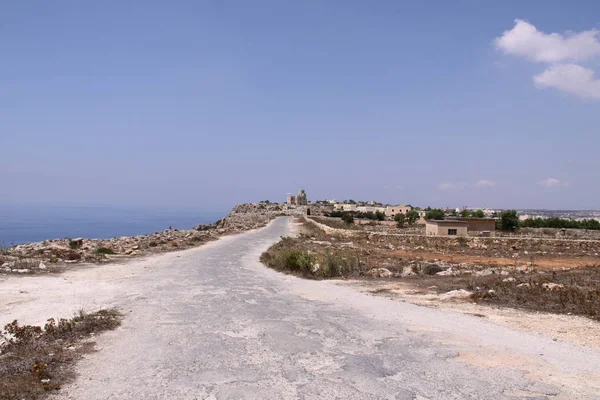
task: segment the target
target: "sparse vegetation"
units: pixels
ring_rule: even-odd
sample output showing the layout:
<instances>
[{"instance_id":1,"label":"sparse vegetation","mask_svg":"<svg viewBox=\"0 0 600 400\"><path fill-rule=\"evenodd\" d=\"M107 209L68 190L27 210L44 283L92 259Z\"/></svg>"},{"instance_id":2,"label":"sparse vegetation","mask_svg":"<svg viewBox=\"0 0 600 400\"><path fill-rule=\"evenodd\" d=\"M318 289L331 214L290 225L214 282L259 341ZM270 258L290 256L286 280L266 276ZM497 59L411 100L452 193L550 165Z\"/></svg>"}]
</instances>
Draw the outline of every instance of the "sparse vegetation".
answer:
<instances>
[{"instance_id":1,"label":"sparse vegetation","mask_svg":"<svg viewBox=\"0 0 600 400\"><path fill-rule=\"evenodd\" d=\"M474 279L470 285L475 292L472 298L477 301L539 311L558 313L567 313L587 316L600 321L600 267L587 267L566 271L555 271L547 273L540 272L523 275L517 275L512 279L508 280L503 276L483 277L479 279Z\"/></svg>"},{"instance_id":2,"label":"sparse vegetation","mask_svg":"<svg viewBox=\"0 0 600 400\"><path fill-rule=\"evenodd\" d=\"M113 250L109 248L104 247L100 247L94 252L98 255L113 255L115 254Z\"/></svg>"},{"instance_id":3,"label":"sparse vegetation","mask_svg":"<svg viewBox=\"0 0 600 400\"><path fill-rule=\"evenodd\" d=\"M333 218L342 218L340 219L348 218L348 216L352 216L354 218L363 219L367 219L375 221L384 221L386 218L385 213L380 211L376 211L375 213L371 212L347 211L333 211L325 215Z\"/></svg>"},{"instance_id":4,"label":"sparse vegetation","mask_svg":"<svg viewBox=\"0 0 600 400\"><path fill-rule=\"evenodd\" d=\"M410 210L406 215L406 220L408 224L408 225L412 227L416 221L420 219L420 215L419 215L418 211L414 210Z\"/></svg>"},{"instance_id":5,"label":"sparse vegetation","mask_svg":"<svg viewBox=\"0 0 600 400\"><path fill-rule=\"evenodd\" d=\"M340 218L347 224L354 224L354 219L353 215L349 214L345 214Z\"/></svg>"},{"instance_id":6,"label":"sparse vegetation","mask_svg":"<svg viewBox=\"0 0 600 400\"><path fill-rule=\"evenodd\" d=\"M360 270L360 259L358 255L349 250L336 250L322 249L318 251L308 249L305 242L305 237L297 238L291 238L287 237L269 248L266 252L261 255L261 261L269 267L283 272L290 273L312 279L324 279L348 276L351 272Z\"/></svg>"},{"instance_id":7,"label":"sparse vegetation","mask_svg":"<svg viewBox=\"0 0 600 400\"><path fill-rule=\"evenodd\" d=\"M399 213L394 216L394 220L396 223L398 228L403 228L405 223L406 217L403 213Z\"/></svg>"},{"instance_id":8,"label":"sparse vegetation","mask_svg":"<svg viewBox=\"0 0 600 400\"><path fill-rule=\"evenodd\" d=\"M328 233L307 222L302 228L303 235L295 239L287 238L270 248L261 259L267 266L283 272L291 273L312 279L323 279L337 277L349 277L373 279L372 270L384 268L392 273L391 280L401 279L420 289L424 293L430 293L432 289L441 294L454 290L465 289L474 293L471 301L532 310L582 315L600 320L600 268L589 253L597 247L597 243L578 242L576 247L561 241L541 241L537 239L499 240L463 237L449 238L433 238L407 239L399 235L371 235L368 231L356 232L350 237L336 233ZM511 255L529 250L529 255L516 258ZM329 218L320 219L342 225L342 221ZM563 266L580 266L569 270L562 270ZM428 250L416 250L422 246L428 246ZM587 246L593 246L591 250L586 250ZM572 252L569 257L564 251Z\"/></svg>"},{"instance_id":9,"label":"sparse vegetation","mask_svg":"<svg viewBox=\"0 0 600 400\"><path fill-rule=\"evenodd\" d=\"M328 226L332 228L338 229L342 229L363 230L362 226L352 223L353 224L348 224L340 220L335 218L321 217L314 217L310 217L318 222Z\"/></svg>"},{"instance_id":10,"label":"sparse vegetation","mask_svg":"<svg viewBox=\"0 0 600 400\"><path fill-rule=\"evenodd\" d=\"M40 399L46 396L49 391L59 390L61 386L73 379L74 375L72 367L82 353L90 351L93 344L88 341L91 334L114 329L119 326L122 316L117 309L107 309L88 314L83 311L78 312L72 319L49 319L44 327L24 325L20 325L16 320L4 327L4 331L0 331L0 376L5 378L0 380L0 399L7 400L34 399Z\"/></svg>"},{"instance_id":11,"label":"sparse vegetation","mask_svg":"<svg viewBox=\"0 0 600 400\"><path fill-rule=\"evenodd\" d=\"M430 210L426 212L425 219L428 220L442 220L445 218L445 214L443 210L442 210L438 208L434 209L430 209Z\"/></svg>"},{"instance_id":12,"label":"sparse vegetation","mask_svg":"<svg viewBox=\"0 0 600 400\"><path fill-rule=\"evenodd\" d=\"M81 254L75 251L70 251L64 254L64 259L66 260L73 261L77 261L81 259Z\"/></svg>"},{"instance_id":13,"label":"sparse vegetation","mask_svg":"<svg viewBox=\"0 0 600 400\"><path fill-rule=\"evenodd\" d=\"M518 229L519 225L519 219L516 210L506 210L501 212L500 217L499 224L498 228L504 231L514 231Z\"/></svg>"},{"instance_id":14,"label":"sparse vegetation","mask_svg":"<svg viewBox=\"0 0 600 400\"><path fill-rule=\"evenodd\" d=\"M548 228L571 229L577 229L600 230L600 222L594 219L585 219L580 221L576 220L564 219L556 217L549 218L529 218L520 222L520 226L534 228Z\"/></svg>"}]
</instances>

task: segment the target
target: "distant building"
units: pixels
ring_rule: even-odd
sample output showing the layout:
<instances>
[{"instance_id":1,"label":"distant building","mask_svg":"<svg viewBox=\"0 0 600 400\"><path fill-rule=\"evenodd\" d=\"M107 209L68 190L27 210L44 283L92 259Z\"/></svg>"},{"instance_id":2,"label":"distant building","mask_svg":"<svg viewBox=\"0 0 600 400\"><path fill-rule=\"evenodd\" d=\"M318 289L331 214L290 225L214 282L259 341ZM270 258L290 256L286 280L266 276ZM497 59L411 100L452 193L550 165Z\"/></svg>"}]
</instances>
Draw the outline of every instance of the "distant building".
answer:
<instances>
[{"instance_id":1,"label":"distant building","mask_svg":"<svg viewBox=\"0 0 600 400\"><path fill-rule=\"evenodd\" d=\"M496 224L496 219L490 218L462 218L457 220L466 221L468 225L468 234L472 236L495 236Z\"/></svg>"},{"instance_id":2,"label":"distant building","mask_svg":"<svg viewBox=\"0 0 600 400\"><path fill-rule=\"evenodd\" d=\"M410 211L412 210L412 206L408 205L397 205L395 206L387 206L385 212L386 216L392 218L397 214L402 213L402 214L406 214Z\"/></svg>"},{"instance_id":3,"label":"distant building","mask_svg":"<svg viewBox=\"0 0 600 400\"><path fill-rule=\"evenodd\" d=\"M426 235L447 236L481 236L486 237L495 236L496 220L491 218L468 218L460 219L435 220L426 221Z\"/></svg>"},{"instance_id":4,"label":"distant building","mask_svg":"<svg viewBox=\"0 0 600 400\"><path fill-rule=\"evenodd\" d=\"M425 224L426 222L425 218L427 211L422 209L417 211L419 216L419 219L415 222L418 224Z\"/></svg>"},{"instance_id":5,"label":"distant building","mask_svg":"<svg viewBox=\"0 0 600 400\"><path fill-rule=\"evenodd\" d=\"M356 209L357 211L362 212L373 212L371 213L381 212L385 213L385 209L386 210L384 207L368 206L358 206Z\"/></svg>"},{"instance_id":6,"label":"distant building","mask_svg":"<svg viewBox=\"0 0 600 400\"><path fill-rule=\"evenodd\" d=\"M468 223L464 221L454 220L430 220L426 222L426 235L443 236L468 236Z\"/></svg>"},{"instance_id":7,"label":"distant building","mask_svg":"<svg viewBox=\"0 0 600 400\"><path fill-rule=\"evenodd\" d=\"M304 189L301 189L296 196L292 195L287 195L287 197L286 201L287 205L302 206L308 205L308 202L306 192Z\"/></svg>"},{"instance_id":8,"label":"distant building","mask_svg":"<svg viewBox=\"0 0 600 400\"><path fill-rule=\"evenodd\" d=\"M342 204L342 210L345 211L357 211L357 205L355 204Z\"/></svg>"}]
</instances>

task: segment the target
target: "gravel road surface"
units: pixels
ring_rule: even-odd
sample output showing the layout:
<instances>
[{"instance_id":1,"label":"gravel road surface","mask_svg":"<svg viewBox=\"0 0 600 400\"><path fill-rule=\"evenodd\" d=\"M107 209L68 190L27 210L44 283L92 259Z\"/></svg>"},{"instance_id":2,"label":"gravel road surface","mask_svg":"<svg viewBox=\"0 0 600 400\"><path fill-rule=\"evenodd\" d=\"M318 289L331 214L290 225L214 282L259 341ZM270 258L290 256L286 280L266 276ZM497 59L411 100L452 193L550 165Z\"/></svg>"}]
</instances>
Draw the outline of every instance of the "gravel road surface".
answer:
<instances>
[{"instance_id":1,"label":"gravel road surface","mask_svg":"<svg viewBox=\"0 0 600 400\"><path fill-rule=\"evenodd\" d=\"M258 256L283 235L289 234L292 225L289 218L279 218L264 229L222 239L199 248L158 256L128 264L71 272L59 277L38 278L26 288L28 297L6 309L8 320L18 314L32 321L47 318L48 309L60 312L83 305L88 307L117 305L127 313L122 328L98 336L97 352L89 354L78 365L78 379L51 397L58 399L442 399L600 399L600 354L596 351L541 335L522 332L493 324L479 317L429 308L369 295L326 281L307 281L272 271L259 264ZM55 284L36 299L36 293L51 282ZM4 281L5 288L16 282L26 286L27 280Z\"/></svg>"}]
</instances>

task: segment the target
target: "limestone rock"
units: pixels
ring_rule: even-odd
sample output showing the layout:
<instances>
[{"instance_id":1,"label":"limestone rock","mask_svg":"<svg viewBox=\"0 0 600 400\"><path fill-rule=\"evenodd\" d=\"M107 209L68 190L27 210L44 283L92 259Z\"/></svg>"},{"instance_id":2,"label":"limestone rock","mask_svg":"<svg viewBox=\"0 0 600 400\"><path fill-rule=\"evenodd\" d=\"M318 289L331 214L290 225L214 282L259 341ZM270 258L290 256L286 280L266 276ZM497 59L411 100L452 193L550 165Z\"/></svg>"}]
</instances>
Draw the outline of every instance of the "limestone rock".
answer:
<instances>
[{"instance_id":1,"label":"limestone rock","mask_svg":"<svg viewBox=\"0 0 600 400\"><path fill-rule=\"evenodd\" d=\"M367 272L368 275L376 277L389 277L393 276L393 273L386 268L373 268Z\"/></svg>"}]
</instances>

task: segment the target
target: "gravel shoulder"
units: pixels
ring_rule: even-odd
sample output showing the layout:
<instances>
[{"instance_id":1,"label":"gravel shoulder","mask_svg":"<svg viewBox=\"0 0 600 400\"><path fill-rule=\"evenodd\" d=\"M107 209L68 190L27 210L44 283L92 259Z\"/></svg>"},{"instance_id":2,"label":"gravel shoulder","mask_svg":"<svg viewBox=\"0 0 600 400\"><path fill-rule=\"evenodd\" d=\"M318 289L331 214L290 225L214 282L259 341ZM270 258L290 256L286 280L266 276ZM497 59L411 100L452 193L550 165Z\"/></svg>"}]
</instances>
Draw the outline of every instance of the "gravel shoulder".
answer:
<instances>
[{"instance_id":1,"label":"gravel shoulder","mask_svg":"<svg viewBox=\"0 0 600 400\"><path fill-rule=\"evenodd\" d=\"M83 268L55 276L24 277L11 276L0 279L0 322L43 323L47 318L70 316L75 310L117 307L127 313L120 329L98 336L96 353L88 354L78 365L79 379L53 396L58 399L298 399L561 399L594 399L600 391L600 352L596 347L566 336L557 339L550 331L520 329L499 319L478 317L463 309L435 308L361 292L371 290L333 281L309 281L276 272L262 266L258 260L261 253L293 228L288 218L279 218L263 229L223 238L198 248L159 255L126 263Z\"/></svg>"}]
</instances>

